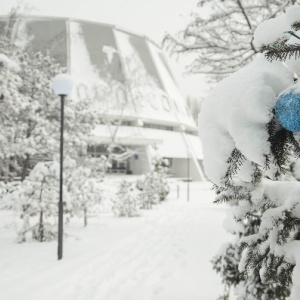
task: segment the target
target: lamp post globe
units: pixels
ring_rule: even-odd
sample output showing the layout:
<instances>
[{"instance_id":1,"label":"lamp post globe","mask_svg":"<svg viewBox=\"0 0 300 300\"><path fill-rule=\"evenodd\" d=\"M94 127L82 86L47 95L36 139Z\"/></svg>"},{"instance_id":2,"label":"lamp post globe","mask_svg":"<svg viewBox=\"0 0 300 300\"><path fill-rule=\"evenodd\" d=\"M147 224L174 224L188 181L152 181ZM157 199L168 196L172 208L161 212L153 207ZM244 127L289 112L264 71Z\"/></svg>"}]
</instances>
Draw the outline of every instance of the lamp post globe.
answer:
<instances>
[{"instance_id":1,"label":"lamp post globe","mask_svg":"<svg viewBox=\"0 0 300 300\"><path fill-rule=\"evenodd\" d=\"M70 94L73 88L73 81L70 75L66 74L57 74L53 79L52 83L52 87L56 95L64 95L66 96Z\"/></svg>"},{"instance_id":2,"label":"lamp post globe","mask_svg":"<svg viewBox=\"0 0 300 300\"><path fill-rule=\"evenodd\" d=\"M67 74L59 74L54 77L52 82L52 86L55 94L60 96L61 102L61 111L60 124L61 122L60 131L60 180L59 193L58 214L58 260L61 260L63 256L63 156L64 122L64 103L65 97L71 93L73 86L73 82L71 76Z\"/></svg>"}]
</instances>

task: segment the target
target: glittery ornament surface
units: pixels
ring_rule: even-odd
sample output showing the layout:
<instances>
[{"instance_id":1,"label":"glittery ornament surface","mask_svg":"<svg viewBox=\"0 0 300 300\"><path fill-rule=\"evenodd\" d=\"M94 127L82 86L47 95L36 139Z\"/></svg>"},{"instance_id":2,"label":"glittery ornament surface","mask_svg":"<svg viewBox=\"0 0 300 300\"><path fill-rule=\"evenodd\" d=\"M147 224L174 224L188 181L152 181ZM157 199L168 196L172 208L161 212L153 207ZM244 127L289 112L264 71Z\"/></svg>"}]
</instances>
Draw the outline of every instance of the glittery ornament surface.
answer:
<instances>
[{"instance_id":1,"label":"glittery ornament surface","mask_svg":"<svg viewBox=\"0 0 300 300\"><path fill-rule=\"evenodd\" d=\"M275 114L280 124L286 129L293 132L300 131L300 95L299 93L295 93L294 90L290 90L289 92L281 95L278 99L275 109Z\"/></svg>"}]
</instances>

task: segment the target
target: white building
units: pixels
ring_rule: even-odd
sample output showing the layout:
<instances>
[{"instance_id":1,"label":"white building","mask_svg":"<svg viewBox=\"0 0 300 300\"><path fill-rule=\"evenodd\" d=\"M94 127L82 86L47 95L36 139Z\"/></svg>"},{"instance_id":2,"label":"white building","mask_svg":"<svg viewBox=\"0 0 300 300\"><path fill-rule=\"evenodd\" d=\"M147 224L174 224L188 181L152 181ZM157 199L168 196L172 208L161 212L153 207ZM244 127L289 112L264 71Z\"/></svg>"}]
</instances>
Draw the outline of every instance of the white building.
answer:
<instances>
[{"instance_id":1,"label":"white building","mask_svg":"<svg viewBox=\"0 0 300 300\"><path fill-rule=\"evenodd\" d=\"M6 32L8 24L15 34L16 41L26 49L48 53L67 69L75 81L76 88L72 96L78 99L85 97L95 102L95 107L103 117L103 124L98 126L89 140L90 145L88 150L94 157L106 152L106 146L112 142L112 135L116 134L114 141L118 144L133 150L133 156L122 162L114 161L111 172L124 172L138 174L149 171L151 166L151 157L156 153L169 160L172 174L177 177L191 177L195 180L204 179L201 167L202 154L201 145L196 125L178 88L176 80L165 55L157 45L144 36L111 25L66 18L21 16L17 18L8 20L4 16L0 20L0 32Z\"/></svg>"}]
</instances>

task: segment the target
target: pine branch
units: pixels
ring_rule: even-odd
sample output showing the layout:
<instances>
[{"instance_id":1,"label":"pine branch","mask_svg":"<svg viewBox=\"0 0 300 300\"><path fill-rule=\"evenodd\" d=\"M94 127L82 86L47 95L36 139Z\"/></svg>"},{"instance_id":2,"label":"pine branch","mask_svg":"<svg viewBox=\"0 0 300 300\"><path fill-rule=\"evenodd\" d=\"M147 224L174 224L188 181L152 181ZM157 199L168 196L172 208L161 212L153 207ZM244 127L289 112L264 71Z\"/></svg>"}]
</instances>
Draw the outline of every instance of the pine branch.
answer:
<instances>
[{"instance_id":1,"label":"pine branch","mask_svg":"<svg viewBox=\"0 0 300 300\"><path fill-rule=\"evenodd\" d=\"M240 201L247 200L251 202L251 195L249 191L250 190L245 189L245 187L241 186L234 186L232 185L222 189L222 191L219 191L219 194L214 202L215 203L217 204L232 201Z\"/></svg>"},{"instance_id":2,"label":"pine branch","mask_svg":"<svg viewBox=\"0 0 300 300\"><path fill-rule=\"evenodd\" d=\"M275 117L267 124L267 129L269 136L268 142L269 141L271 145L272 146L270 146L272 154L274 158L274 161L278 167L280 173L284 173L287 171L286 168L286 164L288 160L290 152L290 142L294 139L291 132L290 132L283 128L278 129L278 123Z\"/></svg>"},{"instance_id":3,"label":"pine branch","mask_svg":"<svg viewBox=\"0 0 300 300\"><path fill-rule=\"evenodd\" d=\"M294 57L296 59L300 57L300 44L286 44L288 38L284 38L277 41L268 45L264 45L261 49L261 50L269 61L277 60L284 61L288 58Z\"/></svg>"},{"instance_id":4,"label":"pine branch","mask_svg":"<svg viewBox=\"0 0 300 300\"><path fill-rule=\"evenodd\" d=\"M228 169L225 176L225 185L227 186L231 186L232 184L233 176L237 174L239 170L239 167L241 167L246 159L244 155L236 148L232 151L231 155L227 161L227 162L229 165Z\"/></svg>"},{"instance_id":5,"label":"pine branch","mask_svg":"<svg viewBox=\"0 0 300 300\"><path fill-rule=\"evenodd\" d=\"M300 158L300 146L296 139L295 138L293 134L290 134L289 137L289 141L292 146L293 150L293 154L297 157L295 158Z\"/></svg>"},{"instance_id":6,"label":"pine branch","mask_svg":"<svg viewBox=\"0 0 300 300\"><path fill-rule=\"evenodd\" d=\"M251 163L254 168L254 171L252 175L252 182L255 183L259 183L262 179L262 172L258 164L257 164L253 162ZM270 163L266 155L266 167L268 168Z\"/></svg>"}]
</instances>

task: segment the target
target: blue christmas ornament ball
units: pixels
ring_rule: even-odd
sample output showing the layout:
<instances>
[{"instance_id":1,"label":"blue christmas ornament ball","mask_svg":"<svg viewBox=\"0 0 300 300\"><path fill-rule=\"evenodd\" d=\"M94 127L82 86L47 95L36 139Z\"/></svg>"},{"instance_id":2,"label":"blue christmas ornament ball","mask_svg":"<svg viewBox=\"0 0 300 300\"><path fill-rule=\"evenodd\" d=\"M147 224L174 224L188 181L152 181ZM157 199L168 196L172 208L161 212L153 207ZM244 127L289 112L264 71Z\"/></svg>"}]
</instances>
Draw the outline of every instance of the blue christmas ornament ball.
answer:
<instances>
[{"instance_id":1,"label":"blue christmas ornament ball","mask_svg":"<svg viewBox=\"0 0 300 300\"><path fill-rule=\"evenodd\" d=\"M280 95L277 101L275 108L275 113L276 117L281 125L286 129L293 132L300 131L300 94L295 92L294 89L293 89L284 94Z\"/></svg>"}]
</instances>

